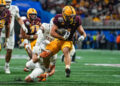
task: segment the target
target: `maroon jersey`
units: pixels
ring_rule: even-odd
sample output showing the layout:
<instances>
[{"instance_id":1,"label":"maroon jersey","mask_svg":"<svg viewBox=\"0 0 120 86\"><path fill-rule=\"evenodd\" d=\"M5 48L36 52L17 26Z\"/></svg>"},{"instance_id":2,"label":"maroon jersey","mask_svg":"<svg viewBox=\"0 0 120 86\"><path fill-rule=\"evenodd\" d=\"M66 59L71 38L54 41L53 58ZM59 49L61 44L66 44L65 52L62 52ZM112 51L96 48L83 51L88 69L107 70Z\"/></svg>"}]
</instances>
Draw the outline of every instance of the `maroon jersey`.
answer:
<instances>
[{"instance_id":1,"label":"maroon jersey","mask_svg":"<svg viewBox=\"0 0 120 86\"><path fill-rule=\"evenodd\" d=\"M41 23L41 22L40 18L36 18L35 20L31 21L28 19L24 20L25 26L27 27L28 31L28 33L26 34L31 35L35 35L40 27Z\"/></svg>"},{"instance_id":2,"label":"maroon jersey","mask_svg":"<svg viewBox=\"0 0 120 86\"><path fill-rule=\"evenodd\" d=\"M5 25L6 25L10 24L11 20L11 14L9 10L8 9L4 9L2 12L1 14L0 12L0 35L1 33L1 32Z\"/></svg>"},{"instance_id":3,"label":"maroon jersey","mask_svg":"<svg viewBox=\"0 0 120 86\"><path fill-rule=\"evenodd\" d=\"M73 36L77 29L81 24L81 20L79 16L75 16L74 20L72 24L70 24L64 21L62 14L57 14L54 18L53 22L57 27L58 25L58 29L67 29L70 33L70 35L68 39L66 39L71 41Z\"/></svg>"}]
</instances>

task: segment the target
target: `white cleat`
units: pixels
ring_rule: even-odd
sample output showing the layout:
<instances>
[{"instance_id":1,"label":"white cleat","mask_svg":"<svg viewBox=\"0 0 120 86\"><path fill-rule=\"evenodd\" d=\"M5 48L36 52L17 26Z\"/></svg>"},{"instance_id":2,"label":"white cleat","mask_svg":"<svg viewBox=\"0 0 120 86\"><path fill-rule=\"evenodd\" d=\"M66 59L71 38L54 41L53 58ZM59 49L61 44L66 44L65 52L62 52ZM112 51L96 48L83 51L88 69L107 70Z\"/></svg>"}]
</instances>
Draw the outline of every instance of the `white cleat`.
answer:
<instances>
[{"instance_id":1,"label":"white cleat","mask_svg":"<svg viewBox=\"0 0 120 86\"><path fill-rule=\"evenodd\" d=\"M10 66L5 66L5 72L6 74L10 74L11 73L9 67Z\"/></svg>"}]
</instances>

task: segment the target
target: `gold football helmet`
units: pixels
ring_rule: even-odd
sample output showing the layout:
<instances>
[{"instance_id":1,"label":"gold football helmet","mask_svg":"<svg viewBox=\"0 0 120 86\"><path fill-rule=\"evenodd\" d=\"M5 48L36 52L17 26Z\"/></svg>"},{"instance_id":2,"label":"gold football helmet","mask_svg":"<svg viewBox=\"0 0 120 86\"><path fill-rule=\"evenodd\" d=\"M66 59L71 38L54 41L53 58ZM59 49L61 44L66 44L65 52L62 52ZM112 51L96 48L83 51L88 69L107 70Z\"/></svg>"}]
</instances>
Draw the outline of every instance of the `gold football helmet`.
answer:
<instances>
[{"instance_id":1,"label":"gold football helmet","mask_svg":"<svg viewBox=\"0 0 120 86\"><path fill-rule=\"evenodd\" d=\"M6 4L5 0L0 0L0 6L5 6Z\"/></svg>"},{"instance_id":2,"label":"gold football helmet","mask_svg":"<svg viewBox=\"0 0 120 86\"><path fill-rule=\"evenodd\" d=\"M76 12L74 8L71 6L65 6L62 11L62 14L65 21L71 24L72 22L73 24L74 18L76 16Z\"/></svg>"},{"instance_id":3,"label":"gold football helmet","mask_svg":"<svg viewBox=\"0 0 120 86\"><path fill-rule=\"evenodd\" d=\"M29 19L33 19L32 20L37 18L37 11L33 8L29 8L27 12L27 16ZM35 16L32 16L33 15Z\"/></svg>"}]
</instances>

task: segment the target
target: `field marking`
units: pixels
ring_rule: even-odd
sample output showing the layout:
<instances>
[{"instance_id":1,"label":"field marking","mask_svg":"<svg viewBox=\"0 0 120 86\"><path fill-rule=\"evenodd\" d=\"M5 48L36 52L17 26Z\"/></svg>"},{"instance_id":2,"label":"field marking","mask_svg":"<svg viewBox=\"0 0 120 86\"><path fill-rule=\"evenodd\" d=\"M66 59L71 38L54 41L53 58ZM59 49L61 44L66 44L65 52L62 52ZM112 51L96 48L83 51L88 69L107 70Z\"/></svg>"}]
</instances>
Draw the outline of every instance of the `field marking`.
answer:
<instances>
[{"instance_id":1,"label":"field marking","mask_svg":"<svg viewBox=\"0 0 120 86\"><path fill-rule=\"evenodd\" d=\"M29 57L30 56L23 54L24 55L17 54L19 55L12 55L12 59L27 59L28 61ZM0 55L1 60L2 59L5 59L5 55ZM78 56L76 56L76 59L80 59L84 57ZM62 58L62 55L60 55L56 56L60 59Z\"/></svg>"},{"instance_id":2,"label":"field marking","mask_svg":"<svg viewBox=\"0 0 120 86\"><path fill-rule=\"evenodd\" d=\"M62 84L60 85L65 84L73 84L74 83L79 84L77 83L82 84L120 84L120 83L116 82L106 82L108 83L100 82L97 83L96 81L95 83L93 82L79 81L71 81L65 82L67 81L61 82L36 82L28 83L24 81L14 81L12 82L0 82L0 85L4 84L2 85L7 84L26 84L30 85L34 84L32 85L37 84Z\"/></svg>"},{"instance_id":3,"label":"field marking","mask_svg":"<svg viewBox=\"0 0 120 86\"><path fill-rule=\"evenodd\" d=\"M85 65L89 65L98 66L103 66L116 67L120 67L120 64L90 64L86 63Z\"/></svg>"},{"instance_id":4,"label":"field marking","mask_svg":"<svg viewBox=\"0 0 120 86\"><path fill-rule=\"evenodd\" d=\"M113 71L113 72L115 71L119 72L120 70L83 70L81 69L79 72L87 71L85 72L89 71L93 72L96 71L100 71L98 72L105 71L103 72L108 71L112 72ZM19 66L19 68L17 67L11 67L10 65L10 69L21 70L25 69L23 68L25 67ZM54 70L57 71L65 71L63 70ZM4 68L4 66L0 66L0 68ZM78 70L73 70L73 69L70 71L74 71L74 72Z\"/></svg>"}]
</instances>

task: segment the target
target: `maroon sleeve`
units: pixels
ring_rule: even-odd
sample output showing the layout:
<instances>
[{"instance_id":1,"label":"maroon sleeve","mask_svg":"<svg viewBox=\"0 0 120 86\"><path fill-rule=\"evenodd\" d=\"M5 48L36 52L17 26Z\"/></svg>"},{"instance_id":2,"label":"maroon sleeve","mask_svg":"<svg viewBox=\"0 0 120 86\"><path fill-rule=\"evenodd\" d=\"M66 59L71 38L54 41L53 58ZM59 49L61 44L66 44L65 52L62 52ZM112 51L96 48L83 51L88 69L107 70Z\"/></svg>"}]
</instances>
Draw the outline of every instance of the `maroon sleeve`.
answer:
<instances>
[{"instance_id":1,"label":"maroon sleeve","mask_svg":"<svg viewBox=\"0 0 120 86\"><path fill-rule=\"evenodd\" d=\"M53 20L53 22L57 27L58 25L58 15L56 15Z\"/></svg>"},{"instance_id":2,"label":"maroon sleeve","mask_svg":"<svg viewBox=\"0 0 120 86\"><path fill-rule=\"evenodd\" d=\"M5 25L7 25L11 23L11 14L9 10L6 10L5 15L8 15L6 17L6 21Z\"/></svg>"},{"instance_id":3,"label":"maroon sleeve","mask_svg":"<svg viewBox=\"0 0 120 86\"><path fill-rule=\"evenodd\" d=\"M78 25L79 27L82 23L80 17L81 16L76 16L77 27Z\"/></svg>"},{"instance_id":4,"label":"maroon sleeve","mask_svg":"<svg viewBox=\"0 0 120 86\"><path fill-rule=\"evenodd\" d=\"M35 22L37 25L41 25L41 19L39 18L38 17L35 21Z\"/></svg>"},{"instance_id":5,"label":"maroon sleeve","mask_svg":"<svg viewBox=\"0 0 120 86\"><path fill-rule=\"evenodd\" d=\"M37 21L41 23L41 19L39 18L37 18Z\"/></svg>"},{"instance_id":6,"label":"maroon sleeve","mask_svg":"<svg viewBox=\"0 0 120 86\"><path fill-rule=\"evenodd\" d=\"M62 14L57 14L54 18L53 23L57 26L59 26L60 22L59 23L58 19L62 18Z\"/></svg>"}]
</instances>

